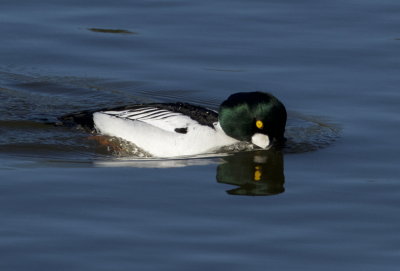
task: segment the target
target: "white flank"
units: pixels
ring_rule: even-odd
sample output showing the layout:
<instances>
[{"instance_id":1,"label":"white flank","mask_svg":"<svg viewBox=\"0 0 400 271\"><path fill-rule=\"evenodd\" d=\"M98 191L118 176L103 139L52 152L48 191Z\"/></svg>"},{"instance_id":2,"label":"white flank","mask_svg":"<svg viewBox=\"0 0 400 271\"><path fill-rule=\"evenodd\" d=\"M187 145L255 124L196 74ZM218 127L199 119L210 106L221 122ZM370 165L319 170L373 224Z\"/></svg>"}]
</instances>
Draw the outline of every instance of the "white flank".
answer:
<instances>
[{"instance_id":1,"label":"white flank","mask_svg":"<svg viewBox=\"0 0 400 271\"><path fill-rule=\"evenodd\" d=\"M144 114L138 115L140 120L128 116L128 112L96 112L93 116L96 129L101 134L118 137L131 142L156 157L170 157L194 155L210 152L221 147L239 142L238 141L226 135L221 128L219 124L215 125L215 129L200 124L189 117L178 113L174 113L165 118L145 118ZM186 128L188 133L178 133L174 130L178 128ZM143 111L139 113L147 113Z\"/></svg>"}]
</instances>

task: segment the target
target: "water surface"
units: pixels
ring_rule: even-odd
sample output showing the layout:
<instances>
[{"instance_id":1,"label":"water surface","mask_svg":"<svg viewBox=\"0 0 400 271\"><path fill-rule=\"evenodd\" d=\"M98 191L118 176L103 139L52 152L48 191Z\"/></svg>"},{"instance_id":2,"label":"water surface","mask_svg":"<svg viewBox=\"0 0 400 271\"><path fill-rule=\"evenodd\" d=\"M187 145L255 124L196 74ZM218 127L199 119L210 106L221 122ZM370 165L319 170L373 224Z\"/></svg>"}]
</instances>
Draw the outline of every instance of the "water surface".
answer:
<instances>
[{"instance_id":1,"label":"water surface","mask_svg":"<svg viewBox=\"0 0 400 271\"><path fill-rule=\"evenodd\" d=\"M44 1L39 3L2 1L0 15L1 54L0 73L0 196L1 205L0 244L2 270L128 270L203 270L207 268L237 270L397 270L400 262L399 227L399 124L399 18L400 4L396 1L256 1L121 1L114 3L103 1ZM216 109L228 95L240 91L269 91L281 99L290 112L287 132L288 144L284 150L242 152L171 160L139 159L113 153L90 140L84 131L51 125L60 115L81 110L115 106L128 103L185 101Z\"/></svg>"}]
</instances>

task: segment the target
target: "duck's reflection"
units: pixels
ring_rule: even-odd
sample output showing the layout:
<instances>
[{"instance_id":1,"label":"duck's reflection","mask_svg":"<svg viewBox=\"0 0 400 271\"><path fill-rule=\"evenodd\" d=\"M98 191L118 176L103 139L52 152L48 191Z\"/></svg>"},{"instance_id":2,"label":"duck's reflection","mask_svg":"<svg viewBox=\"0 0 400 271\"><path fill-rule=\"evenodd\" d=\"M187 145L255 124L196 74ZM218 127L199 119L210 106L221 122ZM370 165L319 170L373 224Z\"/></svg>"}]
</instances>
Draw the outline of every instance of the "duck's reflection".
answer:
<instances>
[{"instance_id":1,"label":"duck's reflection","mask_svg":"<svg viewBox=\"0 0 400 271\"><path fill-rule=\"evenodd\" d=\"M267 151L256 151L239 153L234 155L223 158L225 162L219 165L217 169L217 175L216 177L218 182L235 185L240 187L234 189L228 190L227 193L233 195L243 195L262 196L278 194L284 192L284 184L283 155L281 151L271 150Z\"/></svg>"},{"instance_id":2,"label":"duck's reflection","mask_svg":"<svg viewBox=\"0 0 400 271\"><path fill-rule=\"evenodd\" d=\"M126 167L149 168L169 168L195 166L202 166L218 164L216 175L217 182L234 185L239 187L227 191L228 194L235 195L240 195L265 196L278 194L284 192L284 176L283 155L282 151L272 150L261 150L255 151L240 152L235 154L216 157L213 155L204 155L196 158L162 159L150 158L133 160L132 158L96 161L94 165L105 167Z\"/></svg>"}]
</instances>

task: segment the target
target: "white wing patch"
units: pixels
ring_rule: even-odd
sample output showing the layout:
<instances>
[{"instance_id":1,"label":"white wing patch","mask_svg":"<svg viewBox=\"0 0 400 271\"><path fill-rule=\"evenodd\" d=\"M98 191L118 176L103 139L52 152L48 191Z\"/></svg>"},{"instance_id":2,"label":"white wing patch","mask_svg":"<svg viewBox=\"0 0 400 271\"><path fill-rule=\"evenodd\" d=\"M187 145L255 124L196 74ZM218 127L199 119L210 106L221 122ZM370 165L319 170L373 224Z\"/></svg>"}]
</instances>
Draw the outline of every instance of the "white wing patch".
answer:
<instances>
[{"instance_id":1,"label":"white wing patch","mask_svg":"<svg viewBox=\"0 0 400 271\"><path fill-rule=\"evenodd\" d=\"M163 130L171 132L176 132L181 131L186 129L192 125L199 125L198 122L183 114L153 107L143 107L136 109L131 109L120 111L105 111L101 112L101 113L127 120L131 120L133 122L138 121L146 123Z\"/></svg>"}]
</instances>

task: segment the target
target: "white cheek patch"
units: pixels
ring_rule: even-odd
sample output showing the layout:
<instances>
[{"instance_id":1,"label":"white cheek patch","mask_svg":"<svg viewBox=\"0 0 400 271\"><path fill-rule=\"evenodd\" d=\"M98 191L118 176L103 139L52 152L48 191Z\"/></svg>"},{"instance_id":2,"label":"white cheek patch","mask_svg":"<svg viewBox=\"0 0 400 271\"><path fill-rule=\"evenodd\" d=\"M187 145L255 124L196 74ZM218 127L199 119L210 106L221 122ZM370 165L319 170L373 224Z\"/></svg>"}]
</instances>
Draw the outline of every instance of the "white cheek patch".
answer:
<instances>
[{"instance_id":1,"label":"white cheek patch","mask_svg":"<svg viewBox=\"0 0 400 271\"><path fill-rule=\"evenodd\" d=\"M264 149L265 149L269 146L270 142L269 137L267 135L259 133L256 133L252 136L251 141L254 145L255 145Z\"/></svg>"}]
</instances>

